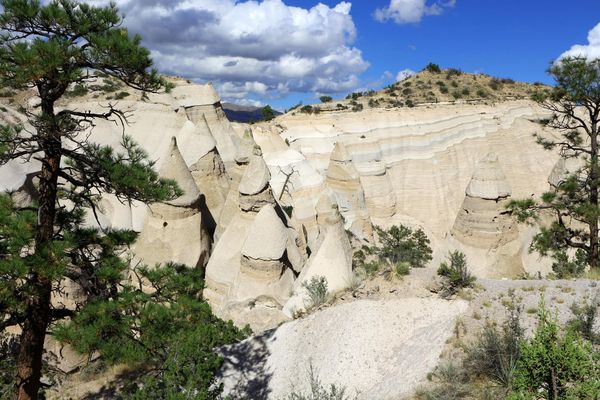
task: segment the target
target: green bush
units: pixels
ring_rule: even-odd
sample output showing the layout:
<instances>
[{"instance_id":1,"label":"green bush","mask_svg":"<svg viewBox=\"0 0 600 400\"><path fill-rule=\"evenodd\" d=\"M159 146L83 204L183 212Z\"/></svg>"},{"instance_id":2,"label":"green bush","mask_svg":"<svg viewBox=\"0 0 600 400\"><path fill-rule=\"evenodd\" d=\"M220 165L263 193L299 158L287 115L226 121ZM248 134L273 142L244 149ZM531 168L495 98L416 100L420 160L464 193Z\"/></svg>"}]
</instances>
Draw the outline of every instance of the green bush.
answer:
<instances>
[{"instance_id":1,"label":"green bush","mask_svg":"<svg viewBox=\"0 0 600 400\"><path fill-rule=\"evenodd\" d=\"M471 287L476 279L469 271L467 265L466 257L461 251L454 251L449 253L448 260L441 263L437 272L439 276L445 278L444 288L442 294L445 295L452 295L462 288Z\"/></svg>"},{"instance_id":2,"label":"green bush","mask_svg":"<svg viewBox=\"0 0 600 400\"><path fill-rule=\"evenodd\" d=\"M328 286L326 278L322 276L314 276L307 282L303 282L302 286L306 291L305 305L307 309L311 309L316 308L323 304L327 301L329 297Z\"/></svg>"},{"instance_id":3,"label":"green bush","mask_svg":"<svg viewBox=\"0 0 600 400\"><path fill-rule=\"evenodd\" d=\"M600 343L600 335L594 331L597 315L600 309L600 295L598 295L590 301L585 300L582 304L574 303L572 304L571 309L575 317L569 322L569 326L580 334L584 338L588 340L593 344L597 344Z\"/></svg>"},{"instance_id":4,"label":"green bush","mask_svg":"<svg viewBox=\"0 0 600 400\"><path fill-rule=\"evenodd\" d=\"M441 72L441 69L439 65L434 63L430 63L432 62L428 63L424 69L424 70L429 72L432 73L436 73L436 74Z\"/></svg>"},{"instance_id":5,"label":"green bush","mask_svg":"<svg viewBox=\"0 0 600 400\"><path fill-rule=\"evenodd\" d=\"M465 96L469 96L470 94L470 89L468 88L463 88L461 92L462 95Z\"/></svg>"},{"instance_id":6,"label":"green bush","mask_svg":"<svg viewBox=\"0 0 600 400\"><path fill-rule=\"evenodd\" d=\"M485 98L489 97L488 96L488 92L483 89L479 88L476 93L478 97Z\"/></svg>"},{"instance_id":7,"label":"green bush","mask_svg":"<svg viewBox=\"0 0 600 400\"><path fill-rule=\"evenodd\" d=\"M384 268L391 267L391 272L399 276L406 275L406 267L415 268L423 268L432 258L432 251L430 247L430 241L421 229L413 230L410 228L402 225L400 226L392 226L389 230L384 230L379 227L375 227L378 238L378 244L371 246L364 246L354 254L354 265L358 268L364 269L369 276L373 276Z\"/></svg>"},{"instance_id":8,"label":"green bush","mask_svg":"<svg viewBox=\"0 0 600 400\"><path fill-rule=\"evenodd\" d=\"M310 105L306 105L300 108L300 112L308 114L312 114L313 112L313 107Z\"/></svg>"},{"instance_id":9,"label":"green bush","mask_svg":"<svg viewBox=\"0 0 600 400\"><path fill-rule=\"evenodd\" d=\"M121 91L121 92L115 94L112 98L115 100L121 100L131 95L129 93L125 91Z\"/></svg>"},{"instance_id":10,"label":"green bush","mask_svg":"<svg viewBox=\"0 0 600 400\"><path fill-rule=\"evenodd\" d=\"M352 111L357 112L358 112L362 111L364 107L363 104L359 103L356 104L352 107Z\"/></svg>"},{"instance_id":11,"label":"green bush","mask_svg":"<svg viewBox=\"0 0 600 400\"><path fill-rule=\"evenodd\" d=\"M551 318L542 301L538 313L538 327L533 337L521 344L521 355L516 367L512 386L513 392L509 399L534 400L542 398L550 400L567 399L571 400L579 399L594 400L600 397L600 355L589 342L585 342L573 329L568 329L566 333L562 334L555 318Z\"/></svg>"},{"instance_id":12,"label":"green bush","mask_svg":"<svg viewBox=\"0 0 600 400\"><path fill-rule=\"evenodd\" d=\"M449 90L446 86L441 86L443 87L439 87L441 88L439 89L441 93L446 94L450 91Z\"/></svg>"},{"instance_id":13,"label":"green bush","mask_svg":"<svg viewBox=\"0 0 600 400\"><path fill-rule=\"evenodd\" d=\"M331 96L322 96L319 98L322 103L328 103L332 101L333 100Z\"/></svg>"},{"instance_id":14,"label":"green bush","mask_svg":"<svg viewBox=\"0 0 600 400\"><path fill-rule=\"evenodd\" d=\"M415 106L414 102L410 99L407 99L405 103L406 106L411 108Z\"/></svg>"},{"instance_id":15,"label":"green bush","mask_svg":"<svg viewBox=\"0 0 600 400\"><path fill-rule=\"evenodd\" d=\"M464 399L470 394L469 377L465 375L463 370L452 362L445 362L437 367L430 376L434 383L431 388L421 388L416 391L416 398L419 400L459 400Z\"/></svg>"},{"instance_id":16,"label":"green bush","mask_svg":"<svg viewBox=\"0 0 600 400\"><path fill-rule=\"evenodd\" d=\"M521 312L520 308L509 310L509 316L500 329L494 325L487 324L474 343L467 347L466 355L464 363L465 369L473 376L484 377L493 381L507 389L511 386L521 350L521 343L524 337L524 332L521 326L520 321Z\"/></svg>"},{"instance_id":17,"label":"green bush","mask_svg":"<svg viewBox=\"0 0 600 400\"><path fill-rule=\"evenodd\" d=\"M488 85L495 91L496 91L500 90L502 86L502 82L498 79L496 78L492 78L494 79L491 79Z\"/></svg>"},{"instance_id":18,"label":"green bush","mask_svg":"<svg viewBox=\"0 0 600 400\"><path fill-rule=\"evenodd\" d=\"M70 98L75 97L80 97L86 95L89 91L89 90L85 85L81 84L76 84L73 88L65 93L65 96Z\"/></svg>"},{"instance_id":19,"label":"green bush","mask_svg":"<svg viewBox=\"0 0 600 400\"><path fill-rule=\"evenodd\" d=\"M450 68L446 70L446 79L449 79L453 77L454 76L459 76L463 74L463 71L459 69L454 68Z\"/></svg>"},{"instance_id":20,"label":"green bush","mask_svg":"<svg viewBox=\"0 0 600 400\"><path fill-rule=\"evenodd\" d=\"M410 88L406 88L402 90L402 94L404 95L408 95L412 94L412 90Z\"/></svg>"}]
</instances>

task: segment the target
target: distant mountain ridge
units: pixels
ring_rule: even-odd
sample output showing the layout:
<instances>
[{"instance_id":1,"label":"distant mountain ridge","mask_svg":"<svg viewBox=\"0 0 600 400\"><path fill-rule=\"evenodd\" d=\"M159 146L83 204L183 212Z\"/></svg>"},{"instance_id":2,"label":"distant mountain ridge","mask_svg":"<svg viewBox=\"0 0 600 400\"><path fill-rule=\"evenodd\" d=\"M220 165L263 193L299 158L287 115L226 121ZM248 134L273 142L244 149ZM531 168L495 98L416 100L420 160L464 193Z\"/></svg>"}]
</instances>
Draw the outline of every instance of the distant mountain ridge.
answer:
<instances>
[{"instance_id":1,"label":"distant mountain ridge","mask_svg":"<svg viewBox=\"0 0 600 400\"><path fill-rule=\"evenodd\" d=\"M228 103L224 102L222 106L227 117L230 121L235 122L240 122L245 123L263 121L262 107L250 106L246 106L232 103ZM275 116L281 115L281 113L273 109Z\"/></svg>"}]
</instances>

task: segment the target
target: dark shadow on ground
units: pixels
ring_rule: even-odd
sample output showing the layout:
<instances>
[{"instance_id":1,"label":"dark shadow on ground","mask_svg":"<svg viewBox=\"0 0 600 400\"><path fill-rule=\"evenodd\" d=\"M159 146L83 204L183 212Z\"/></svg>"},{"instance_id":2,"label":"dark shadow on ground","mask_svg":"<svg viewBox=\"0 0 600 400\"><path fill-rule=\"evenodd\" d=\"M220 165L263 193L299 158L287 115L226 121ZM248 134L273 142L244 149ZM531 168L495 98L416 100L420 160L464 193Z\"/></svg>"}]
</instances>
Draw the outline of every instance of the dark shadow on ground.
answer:
<instances>
[{"instance_id":1,"label":"dark shadow on ground","mask_svg":"<svg viewBox=\"0 0 600 400\"><path fill-rule=\"evenodd\" d=\"M267 361L270 354L268 345L274 338L275 329L273 329L251 338L240 343L221 348L219 352L225 360L225 362L221 370L220 378L225 385L225 397L234 400L266 400L270 392L269 383L272 376L272 372L268 370Z\"/></svg>"}]
</instances>

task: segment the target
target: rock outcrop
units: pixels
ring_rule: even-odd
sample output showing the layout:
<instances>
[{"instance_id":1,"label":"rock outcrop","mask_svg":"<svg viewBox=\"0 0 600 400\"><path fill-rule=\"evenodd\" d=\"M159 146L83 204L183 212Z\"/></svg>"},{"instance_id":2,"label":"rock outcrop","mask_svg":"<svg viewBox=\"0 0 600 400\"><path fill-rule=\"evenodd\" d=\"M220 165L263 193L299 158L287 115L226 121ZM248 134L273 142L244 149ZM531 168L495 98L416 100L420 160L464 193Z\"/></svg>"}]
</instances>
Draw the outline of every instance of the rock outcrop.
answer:
<instances>
[{"instance_id":1,"label":"rock outcrop","mask_svg":"<svg viewBox=\"0 0 600 400\"><path fill-rule=\"evenodd\" d=\"M318 244L309 258L306 265L295 282L293 288L294 294L285 305L284 312L288 317L292 317L295 313L305 310L307 306L307 292L304 285L310 282L312 278L324 277L327 282L327 289L330 294L338 292L348 287L352 280L352 248L336 205L332 204L327 194L323 194L317 207L319 211L318 217L321 230L318 240Z\"/></svg>"},{"instance_id":2,"label":"rock outcrop","mask_svg":"<svg viewBox=\"0 0 600 400\"><path fill-rule=\"evenodd\" d=\"M369 217L366 205L364 192L361 184L360 177L344 144L341 141L336 143L334 150L331 154L330 161L326 174L327 184L330 189L334 192L337 204L340 212L349 226L345 227L360 239L372 240L373 236L373 229Z\"/></svg>"},{"instance_id":3,"label":"rock outcrop","mask_svg":"<svg viewBox=\"0 0 600 400\"><path fill-rule=\"evenodd\" d=\"M409 395L422 383L437 364L447 339L451 337L456 318L468 308L467 302L461 300L450 302L438 299L411 299L380 301L363 300L335 306L283 325L275 329L220 350L225 360L221 373L225 396L236 398L268 400L283 399L291 393L310 393L309 372L312 367L316 376L326 388L331 384L346 388L346 393L353 395L358 391L360 400L383 399L399 399Z\"/></svg>"},{"instance_id":4,"label":"rock outcrop","mask_svg":"<svg viewBox=\"0 0 600 400\"><path fill-rule=\"evenodd\" d=\"M206 229L203 220L204 196L199 192L195 182L178 148L176 139L173 137L159 173L161 177L175 180L184 193L179 197L168 202L151 204L143 229L134 247L134 253L142 262L151 266L158 263L173 262L180 263L191 267L204 266L208 261L211 245L211 238Z\"/></svg>"},{"instance_id":5,"label":"rock outcrop","mask_svg":"<svg viewBox=\"0 0 600 400\"><path fill-rule=\"evenodd\" d=\"M491 153L478 163L472 178L466 190L466 195L462 206L456 218L452 233L459 241L470 246L480 248L496 248L517 239L518 233L516 222L507 214L506 209L511 193L511 189L507 181L496 155Z\"/></svg>"}]
</instances>

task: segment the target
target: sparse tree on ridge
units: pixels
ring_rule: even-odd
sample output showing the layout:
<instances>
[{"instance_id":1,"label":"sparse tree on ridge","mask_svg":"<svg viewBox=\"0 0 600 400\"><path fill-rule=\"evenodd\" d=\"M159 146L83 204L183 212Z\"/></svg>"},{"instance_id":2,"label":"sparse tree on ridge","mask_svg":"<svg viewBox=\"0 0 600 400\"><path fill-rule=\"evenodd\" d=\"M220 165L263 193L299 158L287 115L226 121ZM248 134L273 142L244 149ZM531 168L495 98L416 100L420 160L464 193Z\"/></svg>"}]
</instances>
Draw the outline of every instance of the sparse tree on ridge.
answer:
<instances>
[{"instance_id":1,"label":"sparse tree on ridge","mask_svg":"<svg viewBox=\"0 0 600 400\"><path fill-rule=\"evenodd\" d=\"M544 209L554 215L554 221L548 226L542 227L540 232L535 237L531 247L541 254L553 257L554 261L553 267L559 276L564 277L580 274L587 265L598 270L600 261L599 246L600 190L599 142L600 126L600 59L590 60L580 57L562 59L551 66L549 72L556 82L554 88L538 91L533 97L542 107L550 111L552 116L546 125L561 132L561 138L556 141L537 134L537 142L548 150L558 149L563 159L579 159L581 165L576 171L572 171L560 182L542 195L540 203L533 199L511 201L509 208L521 221L537 218ZM574 255L570 254L569 250L575 250Z\"/></svg>"},{"instance_id":2,"label":"sparse tree on ridge","mask_svg":"<svg viewBox=\"0 0 600 400\"><path fill-rule=\"evenodd\" d=\"M69 315L69 310L54 309L51 304L51 293L59 288L59 282L66 277L88 283L87 294L96 299L116 294L123 267L116 250L133 242L136 234L126 231L108 231L103 233L82 227L84 206L94 209L101 193L111 193L123 200L158 201L172 199L182 193L174 182L160 179L142 149L124 134L120 151L90 142L83 133L92 127L95 119L113 120L122 124L126 123L126 113L109 103L101 113L71 109L58 109L56 103L71 85L85 82L99 72L119 80L133 88L145 91L157 91L165 84L153 69L148 50L140 46L140 36L132 36L121 26L122 20L115 5L95 7L70 0L55 0L43 6L36 0L1 0L0 29L0 86L18 89L35 89L40 100L39 109L28 113L28 118L35 131L29 132L18 126L3 126L0 130L0 162L37 159L41 163L36 203L29 209L17 209L6 195L2 196L0 215L0 313L0 330L7 326L17 324L22 327L15 385L15 399L37 399L40 383L44 339L52 322ZM63 204L75 204L72 209Z\"/></svg>"}]
</instances>

